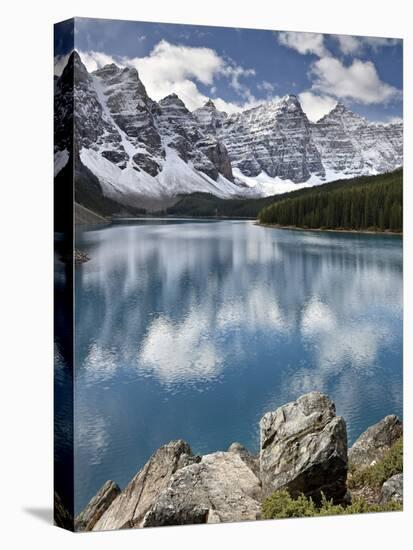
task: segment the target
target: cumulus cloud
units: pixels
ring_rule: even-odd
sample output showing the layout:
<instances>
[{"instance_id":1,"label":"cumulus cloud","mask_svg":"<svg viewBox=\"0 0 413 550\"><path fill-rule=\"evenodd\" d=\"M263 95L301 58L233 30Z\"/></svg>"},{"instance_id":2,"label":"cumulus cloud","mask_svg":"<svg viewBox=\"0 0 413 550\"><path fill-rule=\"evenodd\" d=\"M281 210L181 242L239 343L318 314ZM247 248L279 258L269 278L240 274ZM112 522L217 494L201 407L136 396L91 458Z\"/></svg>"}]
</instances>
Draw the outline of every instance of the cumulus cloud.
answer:
<instances>
[{"instance_id":1,"label":"cumulus cloud","mask_svg":"<svg viewBox=\"0 0 413 550\"><path fill-rule=\"evenodd\" d=\"M361 40L357 37L348 35L338 35L335 37L338 42L341 52L347 55L358 53L362 48L362 44Z\"/></svg>"},{"instance_id":2,"label":"cumulus cloud","mask_svg":"<svg viewBox=\"0 0 413 550\"><path fill-rule=\"evenodd\" d=\"M261 91L266 93L268 98L269 98L273 97L276 86L270 82L263 80L262 82L257 84L257 89Z\"/></svg>"},{"instance_id":3,"label":"cumulus cloud","mask_svg":"<svg viewBox=\"0 0 413 550\"><path fill-rule=\"evenodd\" d=\"M369 47L375 51L383 47L388 47L396 45L400 42L400 39L373 37L365 37L346 35L335 35L335 37L338 42L341 52L346 55L354 55L362 53L364 51Z\"/></svg>"},{"instance_id":4,"label":"cumulus cloud","mask_svg":"<svg viewBox=\"0 0 413 550\"><path fill-rule=\"evenodd\" d=\"M303 110L311 121L316 122L329 112L334 108L337 102L333 97L329 96L325 96L316 94L310 91L306 91L299 94L299 99Z\"/></svg>"},{"instance_id":5,"label":"cumulus cloud","mask_svg":"<svg viewBox=\"0 0 413 550\"><path fill-rule=\"evenodd\" d=\"M362 61L358 59L354 59L350 65L346 66L339 60L333 57L324 57L312 63L311 74L314 79L312 87L315 90L324 94L356 101L364 104L381 103L400 97L401 92L396 88L380 80L379 76L374 64L370 61Z\"/></svg>"},{"instance_id":6,"label":"cumulus cloud","mask_svg":"<svg viewBox=\"0 0 413 550\"><path fill-rule=\"evenodd\" d=\"M312 54L318 57L310 66L309 76L312 81L311 89L301 93L300 98L304 110L311 119L315 120L326 114L334 104L334 98L341 98L365 104L384 103L401 98L401 91L380 79L376 68L372 61L363 61L357 58L353 59L351 64L346 64L332 55L325 45L324 35L315 33L285 32L278 32L276 35L280 44L293 49L303 55ZM331 35L337 40L341 54L354 56L360 54L368 47L374 50L383 47L393 46L400 42L398 39L367 37L361 37L346 35Z\"/></svg>"},{"instance_id":7,"label":"cumulus cloud","mask_svg":"<svg viewBox=\"0 0 413 550\"><path fill-rule=\"evenodd\" d=\"M212 94L216 93L215 81L220 78L225 78L228 84L237 94L240 98L239 102L228 102L221 98L213 97L214 101L219 108L231 114L240 110L258 105L260 101L255 98L250 89L241 79L255 75L254 69L245 68L228 59L219 56L214 49L203 47L193 47L172 44L165 40L161 40L147 56L131 58L114 58L101 52L92 51L79 53L89 72L93 71L109 63L115 63L119 66L132 66L137 69L150 97L158 101L170 93L177 93L190 111L202 106L209 98L199 90L198 83L209 86Z\"/></svg>"},{"instance_id":8,"label":"cumulus cloud","mask_svg":"<svg viewBox=\"0 0 413 550\"><path fill-rule=\"evenodd\" d=\"M70 53L69 53L65 55L58 55L54 57L54 74L59 77L62 73L67 63Z\"/></svg>"},{"instance_id":9,"label":"cumulus cloud","mask_svg":"<svg viewBox=\"0 0 413 550\"><path fill-rule=\"evenodd\" d=\"M369 37L363 37L363 39L364 43L368 45L375 50L376 50L383 47L389 47L397 45L403 42L399 39L395 38Z\"/></svg>"},{"instance_id":10,"label":"cumulus cloud","mask_svg":"<svg viewBox=\"0 0 413 550\"><path fill-rule=\"evenodd\" d=\"M289 48L295 49L297 51L301 54L313 54L320 57L329 54L324 45L324 35L317 33L293 32L279 32L276 33L279 43Z\"/></svg>"}]
</instances>

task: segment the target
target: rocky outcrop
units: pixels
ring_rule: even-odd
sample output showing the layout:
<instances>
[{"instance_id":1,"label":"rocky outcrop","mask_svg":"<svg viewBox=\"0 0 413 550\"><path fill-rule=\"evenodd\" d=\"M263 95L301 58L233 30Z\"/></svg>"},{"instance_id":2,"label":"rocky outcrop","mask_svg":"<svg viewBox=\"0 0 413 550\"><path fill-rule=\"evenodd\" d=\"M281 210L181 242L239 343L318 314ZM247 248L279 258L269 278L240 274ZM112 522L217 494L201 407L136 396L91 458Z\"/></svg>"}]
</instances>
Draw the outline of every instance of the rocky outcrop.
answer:
<instances>
[{"instance_id":1,"label":"rocky outcrop","mask_svg":"<svg viewBox=\"0 0 413 550\"><path fill-rule=\"evenodd\" d=\"M381 499L380 501L382 504L390 502L403 503L403 473L394 475L384 483L381 489Z\"/></svg>"},{"instance_id":2,"label":"rocky outcrop","mask_svg":"<svg viewBox=\"0 0 413 550\"><path fill-rule=\"evenodd\" d=\"M83 511L79 514L75 520L75 527L76 531L91 531L97 522L121 492L120 488L112 481L107 481L89 503Z\"/></svg>"},{"instance_id":3,"label":"rocky outcrop","mask_svg":"<svg viewBox=\"0 0 413 550\"><path fill-rule=\"evenodd\" d=\"M268 496L276 490L287 489L293 497L302 493L318 501L322 491L327 499L332 499L336 502L341 502L346 495L347 461L347 439L345 422L341 417L337 417L334 403L326 396L317 392L312 392L301 397L297 400L264 415L260 422L261 449L260 456L260 472L264 495Z\"/></svg>"},{"instance_id":4,"label":"rocky outcrop","mask_svg":"<svg viewBox=\"0 0 413 550\"><path fill-rule=\"evenodd\" d=\"M233 442L228 449L228 452L232 452L238 454L240 457L246 464L254 473L259 479L260 475L260 471L259 456L255 455L251 453L241 444L237 442Z\"/></svg>"},{"instance_id":5,"label":"rocky outcrop","mask_svg":"<svg viewBox=\"0 0 413 550\"><path fill-rule=\"evenodd\" d=\"M200 463L181 469L172 477L168 486L158 497L144 519L143 527L200 523L217 523L259 519L261 510L261 486L259 480L237 453L231 452L217 452L203 457Z\"/></svg>"},{"instance_id":6,"label":"rocky outcrop","mask_svg":"<svg viewBox=\"0 0 413 550\"><path fill-rule=\"evenodd\" d=\"M376 424L371 427L362 434L355 442L350 449L348 455L350 465L354 466L358 468L370 466L382 459L385 454L396 441L402 436L403 430L402 424L399 418L394 415L389 415Z\"/></svg>"},{"instance_id":7,"label":"rocky outcrop","mask_svg":"<svg viewBox=\"0 0 413 550\"><path fill-rule=\"evenodd\" d=\"M54 507L53 512L55 525L62 528L72 531L74 530L74 523L72 517L63 503L60 497L57 492L54 492Z\"/></svg>"},{"instance_id":8,"label":"rocky outcrop","mask_svg":"<svg viewBox=\"0 0 413 550\"><path fill-rule=\"evenodd\" d=\"M327 499L346 506L351 503L351 496L347 489L347 439L345 421L336 415L335 405L327 396L317 392L312 392L263 416L260 422L260 455L252 455L241 443L233 442L227 451L220 451L202 456L194 456L188 444L181 440L173 441L159 448L145 465L122 491L112 482L107 482L75 521L77 530L91 531L187 524L229 522L260 519L263 500L277 490L287 490L293 498L303 494L319 503L322 492ZM372 457L371 448L377 454L377 449L388 449L401 434L401 424L397 417L388 417L368 430L359 438L357 448ZM381 492L376 488L370 499L369 488L355 487L355 496L363 496L371 503L403 502L403 474L394 476L384 483Z\"/></svg>"},{"instance_id":9,"label":"rocky outcrop","mask_svg":"<svg viewBox=\"0 0 413 550\"><path fill-rule=\"evenodd\" d=\"M158 496L167 486L172 476L177 470L197 461L200 457L194 457L188 444L181 440L173 441L157 450L150 459L115 500L93 527L97 531L136 527L140 527L144 517Z\"/></svg>"}]
</instances>

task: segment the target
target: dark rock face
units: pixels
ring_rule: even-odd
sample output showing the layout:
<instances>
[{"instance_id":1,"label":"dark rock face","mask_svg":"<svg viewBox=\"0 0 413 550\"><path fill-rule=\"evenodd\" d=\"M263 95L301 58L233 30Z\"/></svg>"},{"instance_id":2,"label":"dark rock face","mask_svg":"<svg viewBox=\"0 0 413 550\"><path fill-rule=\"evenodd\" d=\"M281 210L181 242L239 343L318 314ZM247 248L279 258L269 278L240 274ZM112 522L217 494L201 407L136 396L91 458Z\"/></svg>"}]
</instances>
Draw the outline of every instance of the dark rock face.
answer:
<instances>
[{"instance_id":1,"label":"dark rock face","mask_svg":"<svg viewBox=\"0 0 413 550\"><path fill-rule=\"evenodd\" d=\"M186 162L191 161L196 169L206 174L214 180L218 178L219 173L233 181L231 165L226 147L214 137L207 133L200 126L195 116L189 112L185 105L176 94L170 94L159 102L160 111L157 115L158 126L162 135L167 138L168 146L176 150L181 158Z\"/></svg>"},{"instance_id":2,"label":"dark rock face","mask_svg":"<svg viewBox=\"0 0 413 550\"><path fill-rule=\"evenodd\" d=\"M369 466L382 459L391 446L403 435L403 428L402 423L398 417L394 415L389 415L367 430L358 438L350 449L348 454L349 458L349 463L359 468Z\"/></svg>"},{"instance_id":3,"label":"dark rock face","mask_svg":"<svg viewBox=\"0 0 413 550\"><path fill-rule=\"evenodd\" d=\"M396 474L386 481L383 485L381 489L381 498L380 502L383 503L394 502L398 503L403 504L403 474Z\"/></svg>"},{"instance_id":4,"label":"dark rock face","mask_svg":"<svg viewBox=\"0 0 413 550\"><path fill-rule=\"evenodd\" d=\"M72 517L64 505L59 495L55 491L54 496L54 522L56 526L72 531L74 530L74 523Z\"/></svg>"},{"instance_id":5,"label":"dark rock face","mask_svg":"<svg viewBox=\"0 0 413 550\"><path fill-rule=\"evenodd\" d=\"M231 181L233 181L233 177L231 163L229 159L228 152L224 144L219 141L215 141L206 140L199 142L199 147L210 161L212 162L218 173L220 173L226 178Z\"/></svg>"},{"instance_id":6,"label":"dark rock face","mask_svg":"<svg viewBox=\"0 0 413 550\"><path fill-rule=\"evenodd\" d=\"M79 514L75 520L75 527L76 531L91 531L96 523L121 492L120 488L112 481L107 481L89 503L83 511Z\"/></svg>"},{"instance_id":7,"label":"dark rock face","mask_svg":"<svg viewBox=\"0 0 413 550\"><path fill-rule=\"evenodd\" d=\"M160 171L160 165L151 157L143 153L138 153L133 156L133 160L136 166L143 170L152 176L156 176Z\"/></svg>"},{"instance_id":8,"label":"dark rock face","mask_svg":"<svg viewBox=\"0 0 413 550\"><path fill-rule=\"evenodd\" d=\"M171 477L178 469L193 463L199 458L193 456L189 445L181 440L170 442L170 443L159 448L146 464L112 503L93 527L94 531L139 527L145 515L163 489L167 487Z\"/></svg>"},{"instance_id":9,"label":"dark rock face","mask_svg":"<svg viewBox=\"0 0 413 550\"><path fill-rule=\"evenodd\" d=\"M237 453L231 452L217 452L203 457L200 463L185 467L177 471L172 477L167 487L161 492L144 518L142 526L145 527L199 523L215 523L259 519L261 511L261 486L259 480Z\"/></svg>"},{"instance_id":10,"label":"dark rock face","mask_svg":"<svg viewBox=\"0 0 413 550\"><path fill-rule=\"evenodd\" d=\"M327 498L337 502L341 502L346 496L347 460L347 439L345 421L336 415L334 403L326 396L317 392L312 392L301 397L297 400L264 415L260 422L261 440L260 465L261 479L265 497L277 490L287 489L294 498L302 493L319 502L322 491Z\"/></svg>"}]
</instances>

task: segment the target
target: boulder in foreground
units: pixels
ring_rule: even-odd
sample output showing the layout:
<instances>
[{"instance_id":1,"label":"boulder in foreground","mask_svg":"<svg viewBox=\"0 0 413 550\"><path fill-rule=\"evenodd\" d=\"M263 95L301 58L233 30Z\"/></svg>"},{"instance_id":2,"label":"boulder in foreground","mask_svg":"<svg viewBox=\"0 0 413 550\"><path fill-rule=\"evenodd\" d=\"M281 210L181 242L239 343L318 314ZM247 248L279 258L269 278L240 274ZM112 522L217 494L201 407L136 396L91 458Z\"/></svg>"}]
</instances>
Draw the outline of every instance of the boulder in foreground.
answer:
<instances>
[{"instance_id":1,"label":"boulder in foreground","mask_svg":"<svg viewBox=\"0 0 413 550\"><path fill-rule=\"evenodd\" d=\"M233 442L228 448L228 452L232 452L238 454L240 457L253 472L259 479L260 474L259 457L251 453L241 444L237 442Z\"/></svg>"},{"instance_id":2,"label":"boulder in foreground","mask_svg":"<svg viewBox=\"0 0 413 550\"><path fill-rule=\"evenodd\" d=\"M75 521L75 527L76 531L91 531L97 522L121 492L120 488L114 482L109 480L101 488L98 492L92 499L86 507L77 517Z\"/></svg>"},{"instance_id":3,"label":"boulder in foreground","mask_svg":"<svg viewBox=\"0 0 413 550\"><path fill-rule=\"evenodd\" d=\"M359 468L367 467L373 465L382 459L391 446L402 436L403 432L402 423L398 417L394 415L389 415L376 424L367 429L355 442L350 449L348 454L350 465Z\"/></svg>"},{"instance_id":4,"label":"boulder in foreground","mask_svg":"<svg viewBox=\"0 0 413 550\"><path fill-rule=\"evenodd\" d=\"M140 527L144 516L151 506L158 495L168 484L172 475L180 468L199 460L199 457L194 457L188 444L181 440L177 440L160 447L115 500L93 527L93 531Z\"/></svg>"},{"instance_id":5,"label":"boulder in foreground","mask_svg":"<svg viewBox=\"0 0 413 550\"><path fill-rule=\"evenodd\" d=\"M384 483L381 489L381 499L380 501L382 504L390 502L395 502L403 505L403 473L394 475Z\"/></svg>"},{"instance_id":6,"label":"boulder in foreground","mask_svg":"<svg viewBox=\"0 0 413 550\"><path fill-rule=\"evenodd\" d=\"M260 454L260 474L264 495L267 496L278 490L287 490L293 498L301 494L320 502L322 492L327 499L342 503L346 495L347 461L347 441L346 426L343 418L336 416L335 405L328 397L318 392L311 392L290 403L264 415L260 422L261 449Z\"/></svg>"},{"instance_id":7,"label":"boulder in foreground","mask_svg":"<svg viewBox=\"0 0 413 550\"><path fill-rule=\"evenodd\" d=\"M231 452L218 452L203 456L200 463L185 467L175 473L168 486L158 497L144 519L143 527L190 524L230 522L259 519L261 511L261 485L259 480L237 453Z\"/></svg>"}]
</instances>

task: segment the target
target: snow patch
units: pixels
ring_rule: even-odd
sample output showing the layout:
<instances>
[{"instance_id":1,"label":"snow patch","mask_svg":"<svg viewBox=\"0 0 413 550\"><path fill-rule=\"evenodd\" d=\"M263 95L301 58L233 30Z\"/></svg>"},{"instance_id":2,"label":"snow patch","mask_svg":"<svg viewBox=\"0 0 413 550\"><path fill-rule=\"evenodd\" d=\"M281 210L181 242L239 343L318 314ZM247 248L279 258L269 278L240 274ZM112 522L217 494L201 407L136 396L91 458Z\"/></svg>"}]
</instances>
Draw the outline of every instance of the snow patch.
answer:
<instances>
[{"instance_id":1,"label":"snow patch","mask_svg":"<svg viewBox=\"0 0 413 550\"><path fill-rule=\"evenodd\" d=\"M69 153L65 148L64 150L60 150L55 152L54 157L54 177L56 177L59 172L65 167L69 159Z\"/></svg>"},{"instance_id":2,"label":"snow patch","mask_svg":"<svg viewBox=\"0 0 413 550\"><path fill-rule=\"evenodd\" d=\"M286 193L301 189L320 185L341 179L348 179L354 177L352 174L347 174L327 169L325 177L323 178L314 174L305 182L301 183L296 183L291 180L277 177L272 177L262 171L258 176L250 177L243 174L239 168L233 168L233 173L234 177L248 187L257 196L263 197Z\"/></svg>"}]
</instances>

